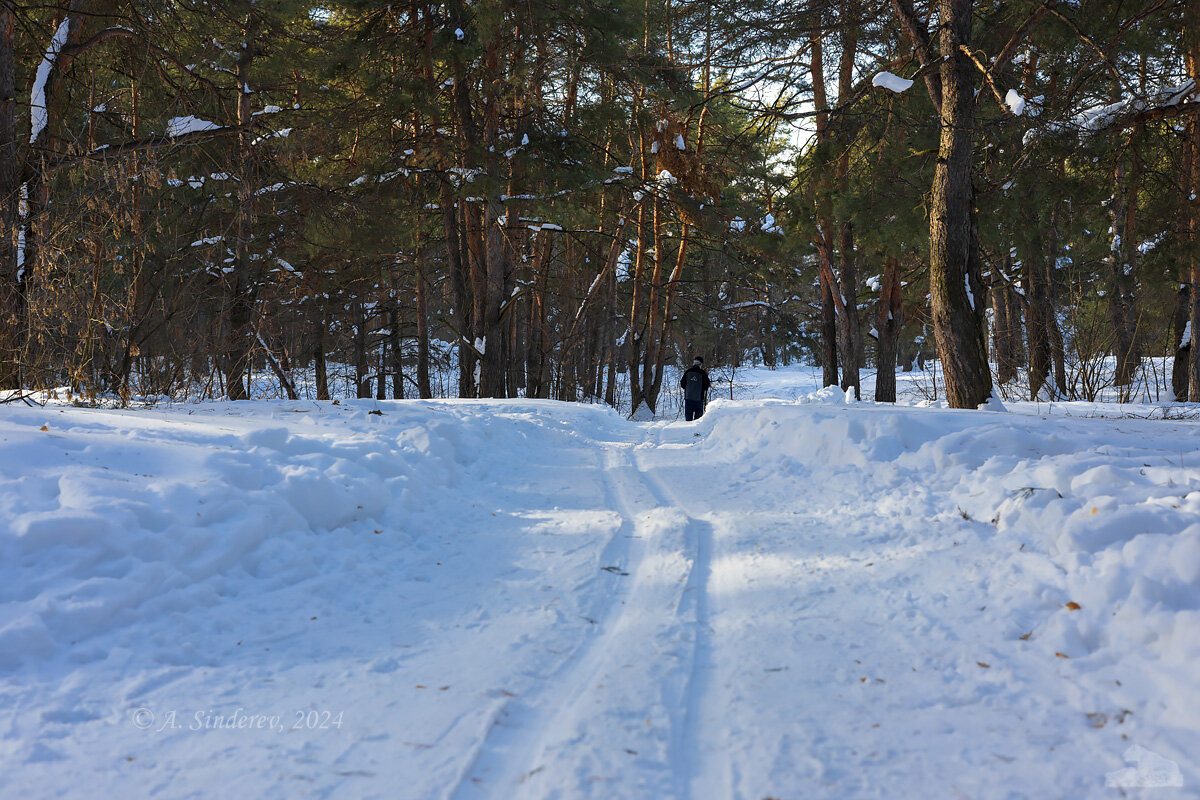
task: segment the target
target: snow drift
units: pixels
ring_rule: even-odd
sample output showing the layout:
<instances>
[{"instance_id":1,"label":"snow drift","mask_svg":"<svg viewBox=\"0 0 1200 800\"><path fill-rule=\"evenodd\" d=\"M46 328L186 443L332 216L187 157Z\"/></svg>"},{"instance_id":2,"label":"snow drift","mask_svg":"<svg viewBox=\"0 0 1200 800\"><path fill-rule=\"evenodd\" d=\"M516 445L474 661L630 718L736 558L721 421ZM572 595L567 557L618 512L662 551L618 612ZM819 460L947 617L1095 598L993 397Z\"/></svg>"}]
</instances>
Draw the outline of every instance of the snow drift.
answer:
<instances>
[{"instance_id":1,"label":"snow drift","mask_svg":"<svg viewBox=\"0 0 1200 800\"><path fill-rule=\"evenodd\" d=\"M1015 414L845 405L840 392L793 401L716 401L700 423L632 423L603 408L544 402L270 402L184 406L142 412L6 407L0 411L0 695L6 714L4 794L73 797L145 792L201 797L230 784L248 796L447 797L661 797L1091 796L1177 767L1185 794L1199 787L1196 660L1200 653L1200 468L1190 423L1024 417Z\"/></svg>"}]
</instances>

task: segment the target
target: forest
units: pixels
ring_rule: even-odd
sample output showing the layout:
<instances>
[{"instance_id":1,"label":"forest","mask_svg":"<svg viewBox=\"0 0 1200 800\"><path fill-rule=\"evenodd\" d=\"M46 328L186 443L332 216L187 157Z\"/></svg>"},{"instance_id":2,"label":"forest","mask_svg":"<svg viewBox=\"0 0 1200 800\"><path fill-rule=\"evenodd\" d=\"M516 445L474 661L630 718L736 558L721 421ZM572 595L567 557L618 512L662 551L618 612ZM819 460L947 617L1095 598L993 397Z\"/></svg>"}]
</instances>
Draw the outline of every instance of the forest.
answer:
<instances>
[{"instance_id":1,"label":"forest","mask_svg":"<svg viewBox=\"0 0 1200 800\"><path fill-rule=\"evenodd\" d=\"M859 396L862 374L876 372L874 400L896 401L896 372L937 364L939 397L955 408L975 408L990 398L1163 400L1200 401L1200 349L1189 346L1200 317L1200 103L1200 0L710 0L415 0L404 2L269 0L0 0L0 389L63 389L81 402L146 397L522 397L604 402L630 414L655 412L681 364L702 353L711 366L819 364L824 381Z\"/></svg>"}]
</instances>

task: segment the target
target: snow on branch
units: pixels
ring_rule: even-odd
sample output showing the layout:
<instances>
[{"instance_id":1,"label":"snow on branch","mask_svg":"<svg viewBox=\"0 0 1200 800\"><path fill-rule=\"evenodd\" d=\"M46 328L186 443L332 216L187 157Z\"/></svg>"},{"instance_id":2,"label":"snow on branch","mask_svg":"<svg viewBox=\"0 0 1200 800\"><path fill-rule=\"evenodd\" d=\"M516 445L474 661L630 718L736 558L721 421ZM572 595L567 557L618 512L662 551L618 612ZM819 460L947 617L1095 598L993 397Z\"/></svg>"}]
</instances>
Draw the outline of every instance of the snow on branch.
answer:
<instances>
[{"instance_id":1,"label":"snow on branch","mask_svg":"<svg viewBox=\"0 0 1200 800\"><path fill-rule=\"evenodd\" d=\"M1190 80L1180 85L1165 87L1149 95L1145 98L1131 97L1114 102L1090 107L1077 114L1073 120L1076 126L1084 131L1093 132L1112 127L1121 127L1179 115L1196 107L1198 95L1194 82Z\"/></svg>"},{"instance_id":2,"label":"snow on branch","mask_svg":"<svg viewBox=\"0 0 1200 800\"><path fill-rule=\"evenodd\" d=\"M219 129L221 125L190 115L170 119L167 123L165 135L173 138L184 134L202 131L209 131Z\"/></svg>"},{"instance_id":3,"label":"snow on branch","mask_svg":"<svg viewBox=\"0 0 1200 800\"><path fill-rule=\"evenodd\" d=\"M902 93L912 87L914 81L903 78L887 71L882 71L874 76L871 84L875 87L880 87L896 93Z\"/></svg>"},{"instance_id":4,"label":"snow on branch","mask_svg":"<svg viewBox=\"0 0 1200 800\"><path fill-rule=\"evenodd\" d=\"M1014 116L1022 116L1026 106L1026 101L1024 97L1014 89L1009 89L1005 97L1005 103Z\"/></svg>"}]
</instances>

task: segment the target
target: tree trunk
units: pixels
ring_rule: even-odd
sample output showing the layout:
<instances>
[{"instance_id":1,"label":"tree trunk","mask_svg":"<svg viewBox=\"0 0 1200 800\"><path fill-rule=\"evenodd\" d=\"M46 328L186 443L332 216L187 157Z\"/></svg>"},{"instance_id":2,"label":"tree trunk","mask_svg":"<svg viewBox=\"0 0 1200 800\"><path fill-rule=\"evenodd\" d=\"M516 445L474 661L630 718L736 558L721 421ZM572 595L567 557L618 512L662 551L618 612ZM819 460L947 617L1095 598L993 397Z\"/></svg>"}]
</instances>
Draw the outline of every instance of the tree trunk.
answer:
<instances>
[{"instance_id":1,"label":"tree trunk","mask_svg":"<svg viewBox=\"0 0 1200 800\"><path fill-rule=\"evenodd\" d=\"M20 350L23 337L23 323L21 274L17 262L17 233L20 223L19 211L21 166L16 136L15 20L14 7L11 3L0 3L0 389L16 389L20 387Z\"/></svg>"},{"instance_id":2,"label":"tree trunk","mask_svg":"<svg viewBox=\"0 0 1200 800\"><path fill-rule=\"evenodd\" d=\"M881 291L877 306L876 328L878 333L877 354L877 372L875 396L875 402L896 402L896 366L899 336L903 322L902 315L902 299L901 276L898 260L891 258L886 262Z\"/></svg>"},{"instance_id":3,"label":"tree trunk","mask_svg":"<svg viewBox=\"0 0 1200 800\"><path fill-rule=\"evenodd\" d=\"M990 293L993 315L993 338L998 369L997 382L1003 385L1016 379L1019 368L1017 325L1018 325L1015 294L1008 281L1008 274L1011 270L1011 257L1006 254L1003 260L1004 270L997 267L991 271Z\"/></svg>"},{"instance_id":4,"label":"tree trunk","mask_svg":"<svg viewBox=\"0 0 1200 800\"><path fill-rule=\"evenodd\" d=\"M1052 211L1043 266L1044 271L1043 284L1044 321L1050 346L1050 354L1056 388L1059 396L1064 398L1068 395L1066 378L1064 342L1059 325L1055 295L1058 257L1058 222L1061 211L1061 201ZM1059 178L1063 177L1064 170L1060 167Z\"/></svg>"},{"instance_id":5,"label":"tree trunk","mask_svg":"<svg viewBox=\"0 0 1200 800\"><path fill-rule=\"evenodd\" d=\"M1117 155L1118 163L1114 171L1113 196L1109 209L1113 235L1108 259L1109 271L1107 292L1109 319L1113 334L1112 346L1115 363L1114 384L1119 387L1131 387L1140 359L1136 346L1136 315L1134 289L1134 277L1137 251L1134 247L1137 195L1137 160L1134 156L1130 169L1126 169L1123 155Z\"/></svg>"},{"instance_id":6,"label":"tree trunk","mask_svg":"<svg viewBox=\"0 0 1200 800\"><path fill-rule=\"evenodd\" d=\"M353 340L353 349L355 372L356 397L362 399L370 397L370 381L366 342L367 336L367 323L365 317L363 305L360 299L356 298L351 302L352 324L354 329Z\"/></svg>"},{"instance_id":7,"label":"tree trunk","mask_svg":"<svg viewBox=\"0 0 1200 800\"><path fill-rule=\"evenodd\" d=\"M1188 398L1190 381L1188 365L1191 351L1192 331L1189 318L1191 290L1190 284L1181 283L1177 292L1177 299L1173 316L1172 333L1174 345L1174 355L1172 367L1172 386L1173 400L1184 401Z\"/></svg>"},{"instance_id":8,"label":"tree trunk","mask_svg":"<svg viewBox=\"0 0 1200 800\"><path fill-rule=\"evenodd\" d=\"M315 324L314 337L314 378L316 385L316 399L320 401L328 401L330 397L328 385L328 376L326 354L326 344L328 321L326 300L319 300L321 311Z\"/></svg>"},{"instance_id":9,"label":"tree trunk","mask_svg":"<svg viewBox=\"0 0 1200 800\"><path fill-rule=\"evenodd\" d=\"M942 62L941 66L942 102L939 152L932 189L930 219L930 290L935 339L942 366L948 403L952 408L975 408L991 397L992 385L987 356L977 234L975 229L972 178L976 67L962 49L970 46L973 0L940 0Z\"/></svg>"},{"instance_id":10,"label":"tree trunk","mask_svg":"<svg viewBox=\"0 0 1200 800\"><path fill-rule=\"evenodd\" d=\"M236 80L238 88L237 121L242 128L237 134L237 152L239 175L237 191L236 236L234 270L227 278L228 336L225 357L227 397L231 400L249 399L246 377L250 367L254 305L257 286L257 270L250 256L250 242L254 221L253 203L255 186L251 148L252 134L249 127L253 120L250 99L250 67L257 53L256 36L260 20L255 11L249 11L242 51L236 63Z\"/></svg>"},{"instance_id":11,"label":"tree trunk","mask_svg":"<svg viewBox=\"0 0 1200 800\"><path fill-rule=\"evenodd\" d=\"M475 356L469 342L475 324L472 299L463 252L464 237L461 228L458 201L444 173L439 184L439 198L454 305L459 371L459 398L475 396L474 374ZM476 137L469 93L470 89L463 63L456 52L452 62L454 82L452 95L460 127L459 134L465 145L474 146ZM439 91L434 71L432 52L432 39L435 29L442 24L431 11L425 9L424 64L426 87L430 97L436 97ZM435 157L437 168L446 174L453 163L446 151L439 105L435 102L429 105ZM450 3L456 26L465 25L461 3L457 1Z\"/></svg>"},{"instance_id":12,"label":"tree trunk","mask_svg":"<svg viewBox=\"0 0 1200 800\"><path fill-rule=\"evenodd\" d=\"M1046 298L1048 290L1045 273L1045 262L1037 226L1041 222L1031 215L1034 244L1027 250L1023 259L1023 286L1027 304L1025 320L1026 324L1026 342L1028 357L1027 374L1031 401L1041 399L1051 368L1051 346L1049 334L1049 305Z\"/></svg>"},{"instance_id":13,"label":"tree trunk","mask_svg":"<svg viewBox=\"0 0 1200 800\"><path fill-rule=\"evenodd\" d=\"M853 388L856 401L861 399L860 384L860 368L862 349L862 335L857 306L857 269L851 222L847 221L842 223L839 239L840 269L840 282L844 300L846 313L842 315L840 336L842 364L842 376L841 389L846 390Z\"/></svg>"},{"instance_id":14,"label":"tree trunk","mask_svg":"<svg viewBox=\"0 0 1200 800\"><path fill-rule=\"evenodd\" d=\"M7 331L6 335L0 335L0 347L8 353L0 352L0 387L6 377L21 383L20 359L28 332L28 293L32 278L39 272L44 244L42 238L50 228L44 217L50 205L48 178L50 156L57 150L58 134L64 112L59 86L73 59L69 49L79 41L88 0L71 0L65 16L56 28L53 41L58 41L58 29L66 24L66 37L59 42L58 55L43 82L42 124L40 129L32 128L28 156L22 159L16 143L13 103L16 91L0 95L0 105L7 108L1 115L7 117L0 125L0 148L5 150L0 156L0 188L5 189L3 204L17 204L15 228L5 228L7 240L15 229L15 264L0 261L0 321ZM15 57L16 36L4 31L0 36L8 44L0 44L0 62ZM0 18L0 27L7 29L13 22L7 17L14 3L4 1L5 10ZM0 64L0 71L7 72L9 66ZM11 168L17 171L11 177L7 172ZM13 139L8 138L8 130L13 130Z\"/></svg>"},{"instance_id":15,"label":"tree trunk","mask_svg":"<svg viewBox=\"0 0 1200 800\"><path fill-rule=\"evenodd\" d=\"M820 351L822 355L823 387L838 385L839 369L836 310L833 293L834 289L827 277L831 270L822 270L820 278L821 306Z\"/></svg>"},{"instance_id":16,"label":"tree trunk","mask_svg":"<svg viewBox=\"0 0 1200 800\"><path fill-rule=\"evenodd\" d=\"M842 377L841 388L846 391L853 387L855 399L861 400L860 371L862 356L862 334L858 311L857 288L857 266L852 219L844 216L838 220L838 249L840 260L839 284L846 312L841 319ZM839 103L854 92L853 79L859 33L858 4L855 0L849 0L842 5L843 28L841 32L842 48L839 64ZM839 193L847 194L849 189L851 141L849 136L842 136L838 143L840 150L837 167L837 185Z\"/></svg>"},{"instance_id":17,"label":"tree trunk","mask_svg":"<svg viewBox=\"0 0 1200 800\"><path fill-rule=\"evenodd\" d=\"M388 337L388 350L391 357L392 391L392 399L404 399L403 350L403 338L401 328L401 320L398 297L393 293L390 299L388 313L389 332Z\"/></svg>"},{"instance_id":18,"label":"tree trunk","mask_svg":"<svg viewBox=\"0 0 1200 800\"><path fill-rule=\"evenodd\" d=\"M387 354L390 348L390 336L385 338L380 339L377 344L375 398L377 400L382 400L386 399L387 377L388 372L387 365Z\"/></svg>"},{"instance_id":19,"label":"tree trunk","mask_svg":"<svg viewBox=\"0 0 1200 800\"><path fill-rule=\"evenodd\" d=\"M642 316L641 306L642 286L645 272L646 240L649 232L646 222L646 207L647 201L643 198L639 203L633 279L631 293L630 330L628 340L628 370L631 398L631 414L635 414L645 401L642 385L641 374L644 339L646 335L646 323ZM643 181L647 177L643 168Z\"/></svg>"},{"instance_id":20,"label":"tree trunk","mask_svg":"<svg viewBox=\"0 0 1200 800\"><path fill-rule=\"evenodd\" d=\"M486 148L485 167L489 182L484 215L484 267L482 285L483 289L482 360L479 393L481 397L502 398L506 396L506 338L501 314L505 296L504 290L508 279L507 249L505 243L505 232L500 222L504 212L501 198L503 187L500 171L500 104L499 89L502 79L499 63L499 43L485 49L484 60L485 77L484 108L484 144Z\"/></svg>"},{"instance_id":21,"label":"tree trunk","mask_svg":"<svg viewBox=\"0 0 1200 800\"><path fill-rule=\"evenodd\" d=\"M1189 280L1191 291L1189 314L1191 341L1195 340L1200 324L1200 257L1197 253L1200 245L1200 110L1193 110L1187 119L1186 132L1191 151L1189 182L1186 204L1189 240L1188 258L1190 262ZM1200 0L1188 0L1184 11L1183 32L1185 55L1188 77L1194 82L1200 83ZM1200 403L1200 347L1191 346L1188 361L1188 401Z\"/></svg>"},{"instance_id":22,"label":"tree trunk","mask_svg":"<svg viewBox=\"0 0 1200 800\"><path fill-rule=\"evenodd\" d=\"M425 267L425 250L418 251L415 273L416 334L417 342L417 374L418 394L421 399L430 399L432 395L430 377L430 342L429 331L427 274Z\"/></svg>"}]
</instances>

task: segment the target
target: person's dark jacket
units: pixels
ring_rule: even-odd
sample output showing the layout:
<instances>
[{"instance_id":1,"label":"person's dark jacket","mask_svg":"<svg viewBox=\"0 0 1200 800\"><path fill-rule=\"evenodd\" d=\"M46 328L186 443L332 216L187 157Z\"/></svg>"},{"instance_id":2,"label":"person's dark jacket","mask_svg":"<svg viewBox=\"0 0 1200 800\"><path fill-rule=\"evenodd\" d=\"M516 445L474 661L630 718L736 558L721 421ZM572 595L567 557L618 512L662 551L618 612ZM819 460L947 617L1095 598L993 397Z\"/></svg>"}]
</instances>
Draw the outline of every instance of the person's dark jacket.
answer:
<instances>
[{"instance_id":1,"label":"person's dark jacket","mask_svg":"<svg viewBox=\"0 0 1200 800\"><path fill-rule=\"evenodd\" d=\"M703 403L707 392L711 386L711 382L706 371L700 366L694 365L682 375L680 385L685 393L685 400L694 403ZM688 380L694 376L699 379Z\"/></svg>"}]
</instances>

